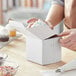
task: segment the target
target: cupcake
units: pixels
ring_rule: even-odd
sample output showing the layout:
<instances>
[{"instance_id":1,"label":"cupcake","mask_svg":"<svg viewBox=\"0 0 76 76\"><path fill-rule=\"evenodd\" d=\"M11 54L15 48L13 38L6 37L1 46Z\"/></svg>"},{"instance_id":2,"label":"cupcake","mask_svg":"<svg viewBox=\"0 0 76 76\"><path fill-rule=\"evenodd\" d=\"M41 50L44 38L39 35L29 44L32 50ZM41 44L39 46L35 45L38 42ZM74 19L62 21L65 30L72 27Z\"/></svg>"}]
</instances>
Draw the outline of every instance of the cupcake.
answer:
<instances>
[{"instance_id":1,"label":"cupcake","mask_svg":"<svg viewBox=\"0 0 76 76\"><path fill-rule=\"evenodd\" d=\"M6 29L1 29L0 32L0 40L1 42L5 42L9 40L8 30Z\"/></svg>"}]
</instances>

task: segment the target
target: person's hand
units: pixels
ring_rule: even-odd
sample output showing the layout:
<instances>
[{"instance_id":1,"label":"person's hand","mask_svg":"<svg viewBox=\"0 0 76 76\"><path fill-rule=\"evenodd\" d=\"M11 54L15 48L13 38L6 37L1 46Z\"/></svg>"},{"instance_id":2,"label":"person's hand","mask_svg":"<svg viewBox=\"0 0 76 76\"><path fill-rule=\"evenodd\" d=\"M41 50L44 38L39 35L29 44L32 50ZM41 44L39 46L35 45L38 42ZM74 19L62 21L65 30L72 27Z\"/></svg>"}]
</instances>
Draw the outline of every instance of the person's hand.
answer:
<instances>
[{"instance_id":1,"label":"person's hand","mask_svg":"<svg viewBox=\"0 0 76 76\"><path fill-rule=\"evenodd\" d=\"M33 27L31 26L37 21L39 20L36 18L32 18L28 20L27 21L28 25L27 28Z\"/></svg>"},{"instance_id":2,"label":"person's hand","mask_svg":"<svg viewBox=\"0 0 76 76\"><path fill-rule=\"evenodd\" d=\"M76 29L70 29L72 30L68 30L66 31L61 33L59 36L65 36L65 37L60 39L60 42L62 46L72 50L76 51Z\"/></svg>"},{"instance_id":3,"label":"person's hand","mask_svg":"<svg viewBox=\"0 0 76 76\"><path fill-rule=\"evenodd\" d=\"M35 22L39 20L38 18L32 18L28 20L27 21L28 25L27 28L31 28ZM45 22L52 30L54 28L50 22L43 20L41 21Z\"/></svg>"}]
</instances>

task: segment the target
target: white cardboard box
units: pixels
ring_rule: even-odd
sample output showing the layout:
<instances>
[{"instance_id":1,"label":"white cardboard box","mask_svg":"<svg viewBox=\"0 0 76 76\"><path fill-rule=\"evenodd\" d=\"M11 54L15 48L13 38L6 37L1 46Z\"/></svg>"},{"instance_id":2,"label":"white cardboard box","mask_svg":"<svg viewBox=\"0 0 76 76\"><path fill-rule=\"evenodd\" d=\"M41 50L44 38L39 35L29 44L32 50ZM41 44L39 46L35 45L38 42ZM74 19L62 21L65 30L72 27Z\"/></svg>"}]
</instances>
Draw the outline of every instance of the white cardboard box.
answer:
<instances>
[{"instance_id":1,"label":"white cardboard box","mask_svg":"<svg viewBox=\"0 0 76 76\"><path fill-rule=\"evenodd\" d=\"M58 41L59 39L60 38L55 38L47 39L47 40L45 39L55 34L59 34L60 30L59 31L60 26L56 26L54 30L51 30L47 24L46 26L46 23L40 20L37 21L39 22L34 23L33 27L29 28L25 28L23 24L19 22L14 21L10 21L9 24L6 25L6 28L8 28L12 27L16 29L18 31L24 34L25 34L26 38L26 48L27 56L27 60L29 60L36 63L43 65L49 64L57 62L61 60L61 47Z\"/></svg>"},{"instance_id":2,"label":"white cardboard box","mask_svg":"<svg viewBox=\"0 0 76 76\"><path fill-rule=\"evenodd\" d=\"M57 62L61 60L61 47L58 41L60 39L58 38L53 38L45 40L47 38L55 34L58 34L57 28L60 26L58 26L56 29L52 30L46 25L44 26L38 26L30 28L27 29L26 34L26 46L27 56L27 60L37 63L43 65L49 64Z\"/></svg>"}]
</instances>

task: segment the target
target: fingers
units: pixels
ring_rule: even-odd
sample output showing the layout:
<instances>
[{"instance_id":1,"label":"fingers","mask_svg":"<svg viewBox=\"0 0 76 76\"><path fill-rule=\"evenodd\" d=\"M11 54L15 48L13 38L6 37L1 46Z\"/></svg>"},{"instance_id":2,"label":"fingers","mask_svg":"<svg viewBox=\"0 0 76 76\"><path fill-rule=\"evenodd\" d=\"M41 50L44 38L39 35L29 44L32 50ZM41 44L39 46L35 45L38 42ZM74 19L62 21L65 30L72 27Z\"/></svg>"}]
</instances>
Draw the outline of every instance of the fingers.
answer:
<instances>
[{"instance_id":1,"label":"fingers","mask_svg":"<svg viewBox=\"0 0 76 76\"><path fill-rule=\"evenodd\" d=\"M28 20L27 23L29 23L34 22L38 20L37 18L32 18Z\"/></svg>"},{"instance_id":2,"label":"fingers","mask_svg":"<svg viewBox=\"0 0 76 76\"><path fill-rule=\"evenodd\" d=\"M61 44L67 43L71 41L71 35L66 36L68 37L62 38L60 39L60 43L63 43Z\"/></svg>"},{"instance_id":3,"label":"fingers","mask_svg":"<svg viewBox=\"0 0 76 76\"><path fill-rule=\"evenodd\" d=\"M71 50L76 51L76 42L71 46L69 47Z\"/></svg>"},{"instance_id":4,"label":"fingers","mask_svg":"<svg viewBox=\"0 0 76 76\"><path fill-rule=\"evenodd\" d=\"M30 24L26 27L28 28L32 28L31 27L33 24L34 23Z\"/></svg>"},{"instance_id":5,"label":"fingers","mask_svg":"<svg viewBox=\"0 0 76 76\"><path fill-rule=\"evenodd\" d=\"M71 50L76 51L76 42L70 41L69 42L65 44L61 44L61 46L65 47Z\"/></svg>"},{"instance_id":6,"label":"fingers","mask_svg":"<svg viewBox=\"0 0 76 76\"><path fill-rule=\"evenodd\" d=\"M37 21L39 20L36 18L32 18L27 21L28 25L27 28L29 28ZM41 20L44 22L52 29L54 29L54 26L50 23L52 22Z\"/></svg>"},{"instance_id":7,"label":"fingers","mask_svg":"<svg viewBox=\"0 0 76 76\"><path fill-rule=\"evenodd\" d=\"M61 46L68 48L72 46L73 44L73 43L70 39L68 42L64 43L61 42Z\"/></svg>"},{"instance_id":8,"label":"fingers","mask_svg":"<svg viewBox=\"0 0 76 76\"><path fill-rule=\"evenodd\" d=\"M70 30L66 30L68 31L65 31L58 35L60 37L66 36L70 34Z\"/></svg>"},{"instance_id":9,"label":"fingers","mask_svg":"<svg viewBox=\"0 0 76 76\"><path fill-rule=\"evenodd\" d=\"M62 46L72 50L76 51L76 34L75 30L69 30L67 31L66 31L60 34L60 36L65 36L65 37L60 39L60 43Z\"/></svg>"},{"instance_id":10,"label":"fingers","mask_svg":"<svg viewBox=\"0 0 76 76\"><path fill-rule=\"evenodd\" d=\"M37 21L39 20L36 18L32 18L27 21L28 25L27 28L29 28Z\"/></svg>"},{"instance_id":11,"label":"fingers","mask_svg":"<svg viewBox=\"0 0 76 76\"><path fill-rule=\"evenodd\" d=\"M29 28L37 21L39 20L36 18L32 18L27 21L28 25L27 28ZM48 25L50 25L48 26L52 29L55 27L53 26L52 25L50 22L42 20L44 22Z\"/></svg>"},{"instance_id":12,"label":"fingers","mask_svg":"<svg viewBox=\"0 0 76 76\"><path fill-rule=\"evenodd\" d=\"M68 30L63 32L59 35L57 36L61 37L65 36L65 37L60 39L60 43L64 45L70 42L72 38L70 30Z\"/></svg>"},{"instance_id":13,"label":"fingers","mask_svg":"<svg viewBox=\"0 0 76 76\"><path fill-rule=\"evenodd\" d=\"M60 42L61 46L65 47L72 50L76 50L76 41L73 41L73 39L71 35L68 35L68 37L60 39Z\"/></svg>"}]
</instances>

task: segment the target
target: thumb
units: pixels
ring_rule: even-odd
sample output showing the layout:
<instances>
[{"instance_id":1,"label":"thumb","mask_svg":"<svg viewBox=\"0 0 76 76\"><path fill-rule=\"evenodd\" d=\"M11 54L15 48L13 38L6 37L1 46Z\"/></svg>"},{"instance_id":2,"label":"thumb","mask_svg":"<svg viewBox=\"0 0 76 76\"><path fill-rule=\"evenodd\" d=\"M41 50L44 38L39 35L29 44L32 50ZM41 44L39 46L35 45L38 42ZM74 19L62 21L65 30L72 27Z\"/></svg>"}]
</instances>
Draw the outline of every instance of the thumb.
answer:
<instances>
[{"instance_id":1,"label":"thumb","mask_svg":"<svg viewBox=\"0 0 76 76\"><path fill-rule=\"evenodd\" d=\"M53 31L54 27L50 22L46 21L45 22Z\"/></svg>"},{"instance_id":2,"label":"thumb","mask_svg":"<svg viewBox=\"0 0 76 76\"><path fill-rule=\"evenodd\" d=\"M54 29L54 26L50 25L49 27L52 29Z\"/></svg>"},{"instance_id":3,"label":"thumb","mask_svg":"<svg viewBox=\"0 0 76 76\"><path fill-rule=\"evenodd\" d=\"M59 37L66 36L70 34L70 30L66 30L68 31L65 31L58 35Z\"/></svg>"}]
</instances>

